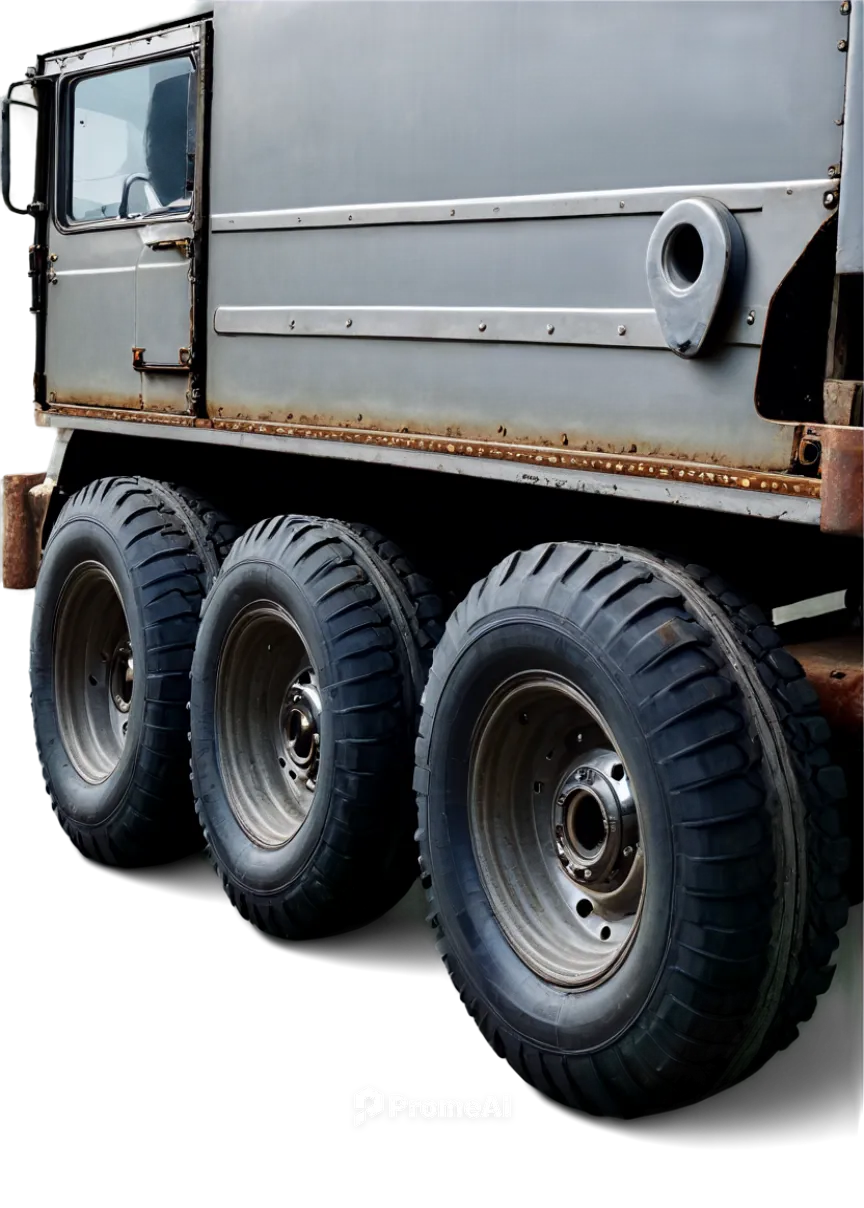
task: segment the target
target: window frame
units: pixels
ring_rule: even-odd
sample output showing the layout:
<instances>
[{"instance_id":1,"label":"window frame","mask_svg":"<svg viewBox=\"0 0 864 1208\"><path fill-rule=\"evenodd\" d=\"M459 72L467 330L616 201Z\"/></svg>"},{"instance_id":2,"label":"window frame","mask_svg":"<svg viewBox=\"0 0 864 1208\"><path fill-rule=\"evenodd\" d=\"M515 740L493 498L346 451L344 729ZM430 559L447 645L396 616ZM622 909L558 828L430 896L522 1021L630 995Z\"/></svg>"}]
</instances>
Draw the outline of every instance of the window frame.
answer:
<instances>
[{"instance_id":1,"label":"window frame","mask_svg":"<svg viewBox=\"0 0 864 1208\"><path fill-rule=\"evenodd\" d=\"M138 57L122 63L112 63L92 69L63 75L59 82L58 113L52 214L54 226L64 235L97 230L128 229L160 223L194 222L201 159L201 139L200 120L196 125L195 168L195 182L187 208L168 214L159 213L123 218L116 216L94 219L77 220L71 217L71 190L73 179L75 88L83 80L162 62L185 59L191 62L197 90L201 85L201 66L198 45L192 45L165 52Z\"/></svg>"}]
</instances>

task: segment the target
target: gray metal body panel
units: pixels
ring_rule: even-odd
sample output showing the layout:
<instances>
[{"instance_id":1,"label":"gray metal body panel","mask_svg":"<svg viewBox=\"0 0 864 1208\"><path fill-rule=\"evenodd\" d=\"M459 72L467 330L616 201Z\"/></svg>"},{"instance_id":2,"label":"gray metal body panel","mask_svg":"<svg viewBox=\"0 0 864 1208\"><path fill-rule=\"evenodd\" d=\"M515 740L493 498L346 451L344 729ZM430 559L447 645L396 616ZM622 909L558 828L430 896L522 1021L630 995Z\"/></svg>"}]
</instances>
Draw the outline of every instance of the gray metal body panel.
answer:
<instances>
[{"instance_id":1,"label":"gray metal body panel","mask_svg":"<svg viewBox=\"0 0 864 1208\"><path fill-rule=\"evenodd\" d=\"M56 173L50 245L52 274L46 331L46 380L49 402L169 412L188 411L189 373L149 374L133 369L133 348L142 348L146 362L178 365L180 349L191 347L191 286L188 260L180 247L170 245L173 240L191 240L194 233L192 215L164 216L134 220L111 219L65 224L59 194L61 175ZM193 51L199 45L201 26L188 25L151 35L89 48L74 54L63 53L46 59L45 74L57 76L61 86L71 86L77 76L109 67L133 65L163 55Z\"/></svg>"},{"instance_id":2,"label":"gray metal body panel","mask_svg":"<svg viewBox=\"0 0 864 1208\"><path fill-rule=\"evenodd\" d=\"M846 60L836 47L848 24L837 7L820 3L359 3L219 5L215 15L209 292L208 413L222 419L283 421L527 442L781 470L791 462L792 430L759 417L752 400L765 312L775 289L828 215L822 203L830 165L839 161ZM743 294L718 348L685 364L660 338L647 287L645 253L656 219L672 201L690 195L725 200L746 235L748 266Z\"/></svg>"},{"instance_id":3,"label":"gray metal body panel","mask_svg":"<svg viewBox=\"0 0 864 1208\"><path fill-rule=\"evenodd\" d=\"M837 257L837 273L864 273L864 0L854 0L849 24L847 77L842 150L842 174L839 213Z\"/></svg>"},{"instance_id":4,"label":"gray metal body panel","mask_svg":"<svg viewBox=\"0 0 864 1208\"><path fill-rule=\"evenodd\" d=\"M140 376L133 370L131 348L135 343L136 263L142 247L135 228L121 228L102 231L82 231L68 236L55 229L51 236L51 253L57 257L49 302L46 350L46 377L53 401L81 401L93 406L107 403L113 398L122 399L125 406L139 406Z\"/></svg>"}]
</instances>

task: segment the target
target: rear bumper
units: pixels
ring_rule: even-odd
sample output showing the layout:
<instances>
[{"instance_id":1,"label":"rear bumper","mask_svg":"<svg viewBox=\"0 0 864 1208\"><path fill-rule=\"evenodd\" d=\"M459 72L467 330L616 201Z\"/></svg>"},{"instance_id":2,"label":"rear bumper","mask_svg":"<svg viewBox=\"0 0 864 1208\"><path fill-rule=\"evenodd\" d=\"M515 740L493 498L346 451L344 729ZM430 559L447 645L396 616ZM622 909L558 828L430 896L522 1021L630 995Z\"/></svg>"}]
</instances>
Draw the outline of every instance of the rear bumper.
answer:
<instances>
[{"instance_id":1,"label":"rear bumper","mask_svg":"<svg viewBox=\"0 0 864 1208\"><path fill-rule=\"evenodd\" d=\"M54 484L44 473L9 475L3 478L3 509L2 574L4 587L14 589L26 589L35 586L41 557L42 531Z\"/></svg>"}]
</instances>

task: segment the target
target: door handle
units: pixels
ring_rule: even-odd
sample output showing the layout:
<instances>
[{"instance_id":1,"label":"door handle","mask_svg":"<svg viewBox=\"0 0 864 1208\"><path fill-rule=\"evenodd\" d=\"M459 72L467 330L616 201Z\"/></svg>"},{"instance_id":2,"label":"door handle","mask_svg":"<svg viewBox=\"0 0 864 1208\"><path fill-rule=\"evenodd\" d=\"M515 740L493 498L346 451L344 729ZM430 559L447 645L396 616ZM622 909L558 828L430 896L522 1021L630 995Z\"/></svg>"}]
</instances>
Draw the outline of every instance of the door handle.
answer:
<instances>
[{"instance_id":1,"label":"door handle","mask_svg":"<svg viewBox=\"0 0 864 1208\"><path fill-rule=\"evenodd\" d=\"M145 348L133 347L132 352L132 361L133 369L142 373L190 373L191 352L189 348L180 348L178 354L178 364L147 362L145 358Z\"/></svg>"}]
</instances>

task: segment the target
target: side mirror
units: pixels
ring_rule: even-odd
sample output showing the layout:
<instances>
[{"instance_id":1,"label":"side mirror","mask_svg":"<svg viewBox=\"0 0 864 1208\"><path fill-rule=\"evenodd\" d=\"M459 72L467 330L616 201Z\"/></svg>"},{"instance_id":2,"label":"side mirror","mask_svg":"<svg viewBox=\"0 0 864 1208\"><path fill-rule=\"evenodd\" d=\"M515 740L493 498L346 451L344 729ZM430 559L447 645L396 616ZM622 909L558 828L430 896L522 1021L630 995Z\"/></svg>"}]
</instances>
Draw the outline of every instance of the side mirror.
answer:
<instances>
[{"instance_id":1,"label":"side mirror","mask_svg":"<svg viewBox=\"0 0 864 1208\"><path fill-rule=\"evenodd\" d=\"M34 200L38 111L36 90L28 80L11 84L0 111L0 143L0 186L4 203L13 213L32 214L36 204Z\"/></svg>"}]
</instances>

